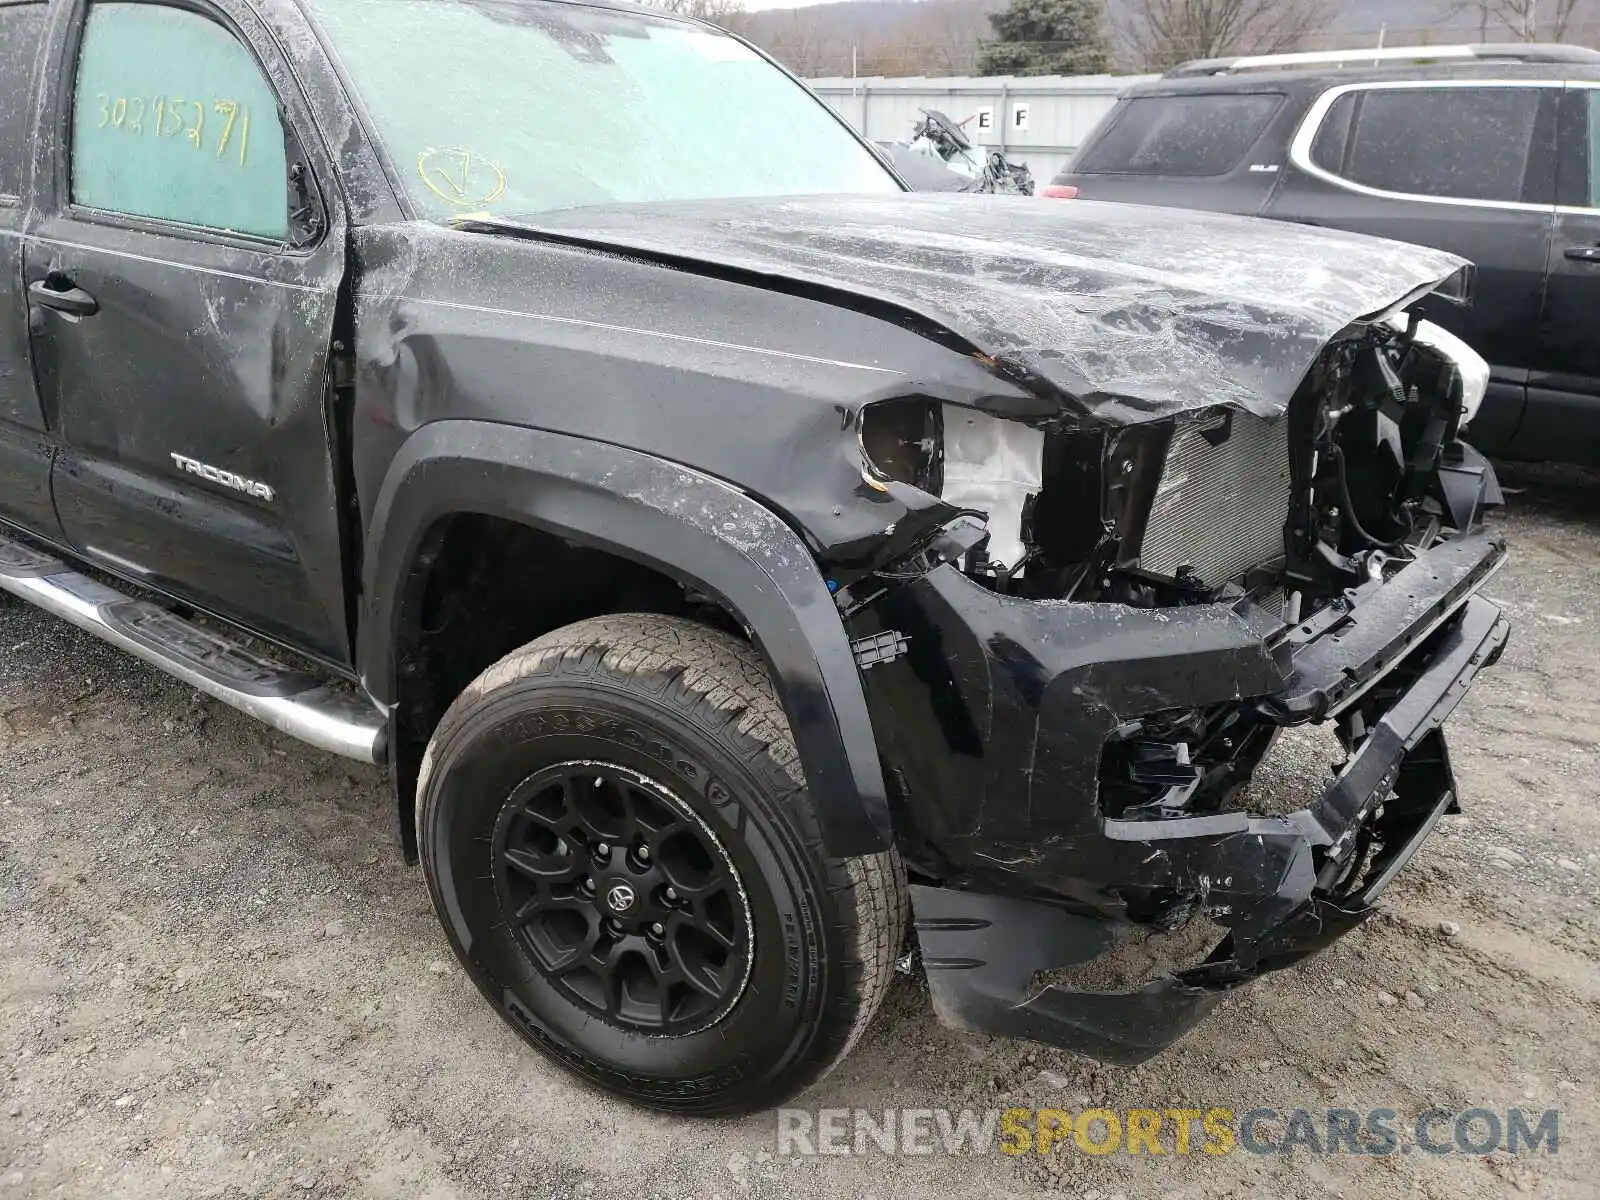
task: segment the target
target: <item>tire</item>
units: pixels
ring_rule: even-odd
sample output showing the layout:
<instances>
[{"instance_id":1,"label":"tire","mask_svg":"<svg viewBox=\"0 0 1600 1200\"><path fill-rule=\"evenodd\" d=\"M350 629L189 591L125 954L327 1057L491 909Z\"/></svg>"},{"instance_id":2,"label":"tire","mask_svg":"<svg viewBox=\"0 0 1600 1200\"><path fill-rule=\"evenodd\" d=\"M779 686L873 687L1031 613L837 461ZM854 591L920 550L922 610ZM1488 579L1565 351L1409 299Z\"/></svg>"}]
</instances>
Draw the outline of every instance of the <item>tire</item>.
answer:
<instances>
[{"instance_id":1,"label":"tire","mask_svg":"<svg viewBox=\"0 0 1600 1200\"><path fill-rule=\"evenodd\" d=\"M423 760L418 786L417 839L432 898L457 955L482 993L524 1040L565 1068L632 1102L681 1114L733 1116L777 1104L824 1076L857 1041L888 990L908 908L904 870L894 851L844 860L827 855L790 732L761 659L748 643L685 619L629 613L582 621L543 636L491 666L463 691L440 722Z\"/></svg>"}]
</instances>

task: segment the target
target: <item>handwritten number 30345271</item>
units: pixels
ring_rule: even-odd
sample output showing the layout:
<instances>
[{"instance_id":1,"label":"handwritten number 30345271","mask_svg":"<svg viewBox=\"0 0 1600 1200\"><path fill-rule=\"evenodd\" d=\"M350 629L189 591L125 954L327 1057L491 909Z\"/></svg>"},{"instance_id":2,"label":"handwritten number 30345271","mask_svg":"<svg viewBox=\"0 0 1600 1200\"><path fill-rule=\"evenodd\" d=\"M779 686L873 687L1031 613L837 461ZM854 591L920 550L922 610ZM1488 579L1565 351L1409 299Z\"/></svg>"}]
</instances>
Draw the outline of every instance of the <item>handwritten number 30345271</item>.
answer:
<instances>
[{"instance_id":1,"label":"handwritten number 30345271","mask_svg":"<svg viewBox=\"0 0 1600 1200\"><path fill-rule=\"evenodd\" d=\"M228 98L205 101L165 95L124 97L97 93L97 128L112 128L128 134L156 138L182 138L198 151L211 151L218 160L235 161L240 168L247 165L251 120L248 107ZM212 117L209 145L206 128L208 111Z\"/></svg>"}]
</instances>

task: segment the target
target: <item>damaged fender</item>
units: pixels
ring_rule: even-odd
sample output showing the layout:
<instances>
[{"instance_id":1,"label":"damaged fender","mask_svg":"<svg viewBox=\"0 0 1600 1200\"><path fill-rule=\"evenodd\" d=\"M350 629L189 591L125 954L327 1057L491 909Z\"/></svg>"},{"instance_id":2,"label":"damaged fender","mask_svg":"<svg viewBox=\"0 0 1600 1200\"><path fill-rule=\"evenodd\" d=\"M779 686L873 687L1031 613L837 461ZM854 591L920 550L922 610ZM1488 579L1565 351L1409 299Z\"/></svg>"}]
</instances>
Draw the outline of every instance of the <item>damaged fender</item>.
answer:
<instances>
[{"instance_id":1,"label":"damaged fender","mask_svg":"<svg viewBox=\"0 0 1600 1200\"><path fill-rule=\"evenodd\" d=\"M739 490L714 478L638 451L549 432L470 421L445 421L428 424L408 439L391 465L379 498L367 549L359 663L365 683L378 701L392 705L398 693L396 646L403 621L414 620L399 591L432 525L455 514L474 513L517 521L570 541L629 558L714 598L745 625L767 662L789 720L829 851L840 856L877 852L888 845L889 823L882 773L855 661L829 590L804 542L772 512Z\"/></svg>"}]
</instances>

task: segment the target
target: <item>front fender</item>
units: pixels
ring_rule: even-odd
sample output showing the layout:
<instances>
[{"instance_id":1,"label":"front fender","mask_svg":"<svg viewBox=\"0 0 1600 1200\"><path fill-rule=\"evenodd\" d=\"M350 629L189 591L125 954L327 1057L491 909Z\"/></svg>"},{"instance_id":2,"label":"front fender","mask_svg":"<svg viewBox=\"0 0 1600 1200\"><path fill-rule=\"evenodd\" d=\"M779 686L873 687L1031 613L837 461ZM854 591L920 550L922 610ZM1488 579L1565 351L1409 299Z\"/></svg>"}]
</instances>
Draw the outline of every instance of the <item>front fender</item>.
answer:
<instances>
[{"instance_id":1,"label":"front fender","mask_svg":"<svg viewBox=\"0 0 1600 1200\"><path fill-rule=\"evenodd\" d=\"M742 621L766 660L789 720L829 851L842 856L876 852L890 845L890 824L883 775L860 677L838 610L814 560L799 536L761 502L715 478L639 451L556 433L479 421L449 420L426 424L406 440L387 471L373 511L365 548L357 663L365 685L378 702L392 706L398 694L397 661L404 584L427 531L446 516L471 513L513 520L583 545L624 556L715 598Z\"/></svg>"}]
</instances>

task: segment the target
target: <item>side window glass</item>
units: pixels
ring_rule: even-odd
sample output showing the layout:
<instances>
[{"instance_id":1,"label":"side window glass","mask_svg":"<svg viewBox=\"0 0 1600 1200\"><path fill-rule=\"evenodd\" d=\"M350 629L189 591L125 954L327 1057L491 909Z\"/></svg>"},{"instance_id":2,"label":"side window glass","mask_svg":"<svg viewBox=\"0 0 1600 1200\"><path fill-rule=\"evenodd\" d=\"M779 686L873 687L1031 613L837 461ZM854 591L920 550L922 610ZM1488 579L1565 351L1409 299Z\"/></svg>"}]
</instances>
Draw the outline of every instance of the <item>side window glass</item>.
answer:
<instances>
[{"instance_id":1,"label":"side window glass","mask_svg":"<svg viewBox=\"0 0 1600 1200\"><path fill-rule=\"evenodd\" d=\"M1360 92L1341 175L1357 183L1389 192L1445 198L1516 202L1522 199L1523 184L1540 108L1541 90L1536 88L1467 88L1376 89Z\"/></svg>"},{"instance_id":2,"label":"side window glass","mask_svg":"<svg viewBox=\"0 0 1600 1200\"><path fill-rule=\"evenodd\" d=\"M153 4L107 2L91 6L82 40L74 101L71 194L74 203L99 209L282 240L288 235L285 139L275 95L250 52L226 28L195 12Z\"/></svg>"},{"instance_id":3,"label":"side window glass","mask_svg":"<svg viewBox=\"0 0 1600 1200\"><path fill-rule=\"evenodd\" d=\"M1346 93L1338 98L1329 109L1318 131L1311 150L1311 159L1317 166L1336 174L1343 174L1346 168L1346 157L1358 93Z\"/></svg>"},{"instance_id":4,"label":"side window glass","mask_svg":"<svg viewBox=\"0 0 1600 1200\"><path fill-rule=\"evenodd\" d=\"M48 9L44 2L18 5L0 5L0 197L16 197L21 193L27 158L27 145L33 122L30 100L33 71L39 52Z\"/></svg>"}]
</instances>

